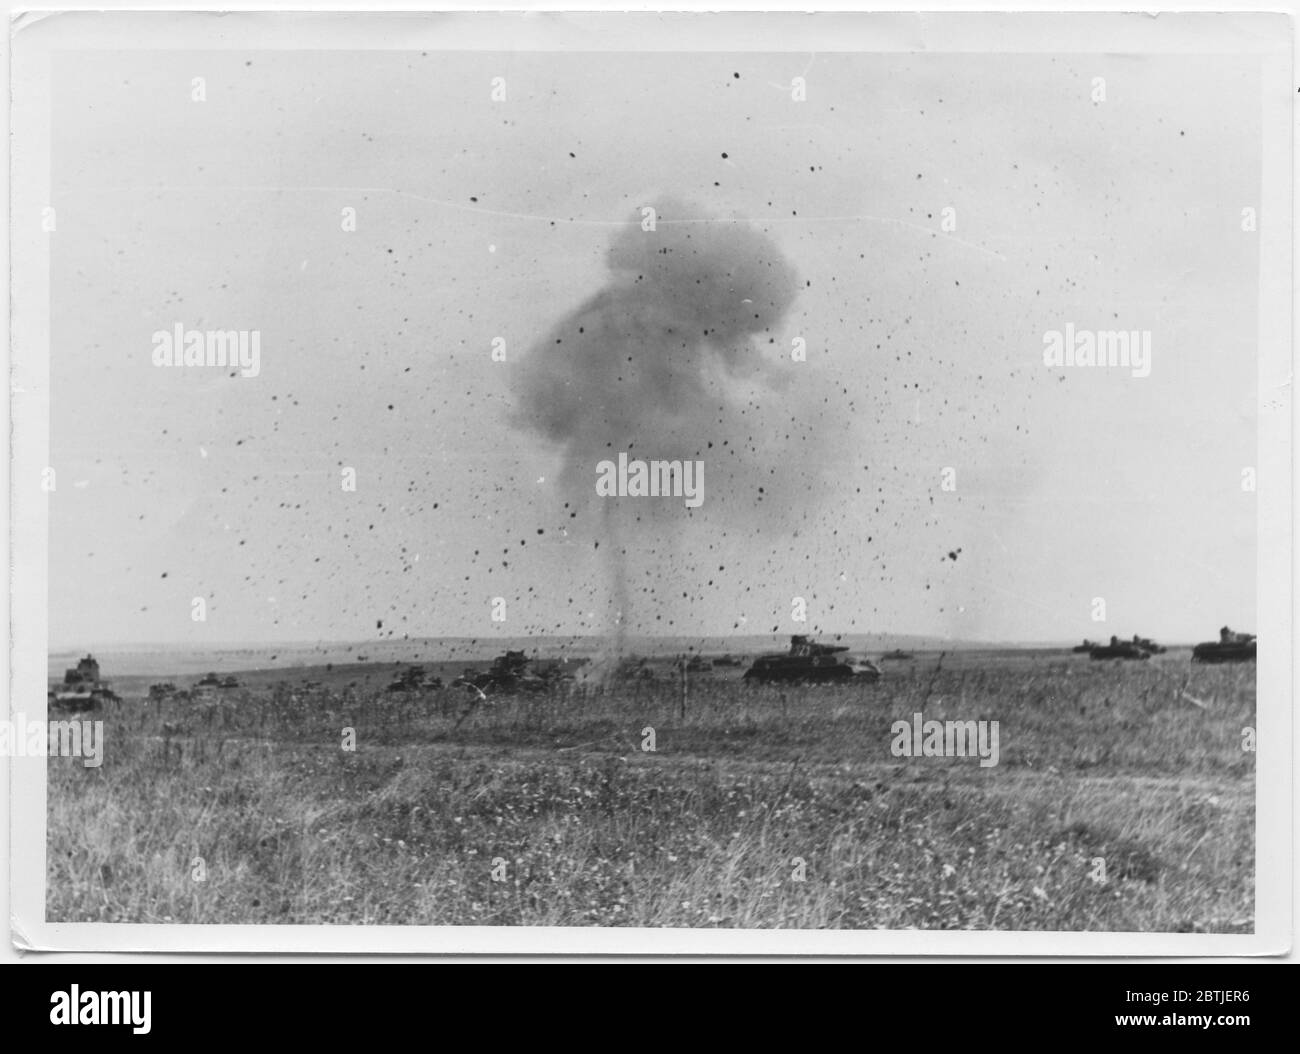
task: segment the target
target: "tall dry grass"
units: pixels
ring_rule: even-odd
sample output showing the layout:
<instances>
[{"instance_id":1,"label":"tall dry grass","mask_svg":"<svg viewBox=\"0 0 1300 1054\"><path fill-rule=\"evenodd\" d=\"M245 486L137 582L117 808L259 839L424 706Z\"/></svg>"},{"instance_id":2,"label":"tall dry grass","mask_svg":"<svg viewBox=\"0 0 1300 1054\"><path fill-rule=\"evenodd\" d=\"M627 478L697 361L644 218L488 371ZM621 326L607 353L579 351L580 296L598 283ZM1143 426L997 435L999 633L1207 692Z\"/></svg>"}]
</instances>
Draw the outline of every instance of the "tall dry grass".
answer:
<instances>
[{"instance_id":1,"label":"tall dry grass","mask_svg":"<svg viewBox=\"0 0 1300 1054\"><path fill-rule=\"evenodd\" d=\"M1253 928L1254 755L1242 750L1242 729L1254 723L1254 667L1028 661L1018 666L917 669L874 686L758 689L709 676L690 682L684 717L676 681L503 698L466 710L466 697L454 689L406 696L350 690L249 690L218 704L127 702L106 717L105 764L89 770L73 759L50 759L47 917L53 921L368 923L907 928L1237 932ZM1001 762L982 769L974 758L894 758L889 725L918 711L927 718L999 720ZM354 729L356 750L343 750L344 729ZM652 728L656 750L642 750Z\"/></svg>"}]
</instances>

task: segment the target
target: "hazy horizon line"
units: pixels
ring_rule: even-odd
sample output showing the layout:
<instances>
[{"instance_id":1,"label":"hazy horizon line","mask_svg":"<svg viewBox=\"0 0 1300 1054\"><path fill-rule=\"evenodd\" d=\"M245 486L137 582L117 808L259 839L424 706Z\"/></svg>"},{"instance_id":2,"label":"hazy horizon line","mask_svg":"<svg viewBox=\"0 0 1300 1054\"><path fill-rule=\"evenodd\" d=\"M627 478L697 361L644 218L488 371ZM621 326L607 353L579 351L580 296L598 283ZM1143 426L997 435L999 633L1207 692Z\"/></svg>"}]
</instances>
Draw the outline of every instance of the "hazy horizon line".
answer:
<instances>
[{"instance_id":1,"label":"hazy horizon line","mask_svg":"<svg viewBox=\"0 0 1300 1054\"><path fill-rule=\"evenodd\" d=\"M468 635L413 637L394 639L348 639L245 641L218 641L197 645L186 642L152 641L99 642L53 645L48 646L48 654L106 651L127 651L188 650L194 652L206 652L230 650L303 649L348 647L359 648L373 647L386 648L437 642L489 643L496 641L539 640L607 640L614 635L607 633L577 633L573 634ZM987 647L1074 647L1086 638L1030 640L1010 639L960 638L920 633L864 632L828 632L801 634L817 639L878 638L884 641L926 641L941 645ZM626 636L625 641L647 640L652 641L694 639L706 642L763 638L781 639L797 634L768 632L741 634L643 634ZM1169 647L1192 646L1196 642L1156 641ZM1105 634L1098 643L1108 641L1111 635ZM1123 642L1132 636L1116 635Z\"/></svg>"}]
</instances>

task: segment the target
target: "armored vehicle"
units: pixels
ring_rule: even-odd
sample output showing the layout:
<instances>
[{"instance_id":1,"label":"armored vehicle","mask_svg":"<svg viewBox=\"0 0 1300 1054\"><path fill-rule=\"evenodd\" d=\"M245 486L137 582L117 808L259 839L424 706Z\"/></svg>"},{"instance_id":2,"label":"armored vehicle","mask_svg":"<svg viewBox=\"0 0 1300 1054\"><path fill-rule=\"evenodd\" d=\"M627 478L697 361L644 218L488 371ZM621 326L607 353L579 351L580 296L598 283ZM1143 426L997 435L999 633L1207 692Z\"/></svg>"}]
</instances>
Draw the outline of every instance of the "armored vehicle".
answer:
<instances>
[{"instance_id":1,"label":"armored vehicle","mask_svg":"<svg viewBox=\"0 0 1300 1054\"><path fill-rule=\"evenodd\" d=\"M48 705L51 710L75 711L98 710L108 701L121 701L109 684L101 679L99 664L90 654L78 661L77 667L66 669L63 682L48 692Z\"/></svg>"},{"instance_id":2,"label":"armored vehicle","mask_svg":"<svg viewBox=\"0 0 1300 1054\"><path fill-rule=\"evenodd\" d=\"M1196 662L1215 663L1255 661L1257 657L1257 637L1253 634L1235 632L1225 626L1220 631L1220 640L1216 642L1206 642L1196 645L1193 651L1192 660Z\"/></svg>"},{"instance_id":3,"label":"armored vehicle","mask_svg":"<svg viewBox=\"0 0 1300 1054\"><path fill-rule=\"evenodd\" d=\"M1121 641L1115 636L1111 636L1109 645L1097 645L1090 651L1090 659L1095 660L1119 659L1124 660L1145 660L1150 658L1150 653L1135 643Z\"/></svg>"},{"instance_id":4,"label":"armored vehicle","mask_svg":"<svg viewBox=\"0 0 1300 1054\"><path fill-rule=\"evenodd\" d=\"M472 687L481 692L509 693L519 691L542 692L564 681L572 680L572 673L565 669L566 663L556 660L544 662L530 660L523 650L509 650L496 658L487 672L483 674L471 669L466 671L452 683L454 687ZM574 662L575 666L582 663Z\"/></svg>"},{"instance_id":5,"label":"armored vehicle","mask_svg":"<svg viewBox=\"0 0 1300 1054\"><path fill-rule=\"evenodd\" d=\"M413 666L400 671L389 684L386 690L391 693L441 689L443 685L441 679L435 676L429 676L422 666Z\"/></svg>"},{"instance_id":6,"label":"armored vehicle","mask_svg":"<svg viewBox=\"0 0 1300 1054\"><path fill-rule=\"evenodd\" d=\"M840 660L837 655L849 651L847 647L818 644L810 641L806 635L793 635L788 653L759 656L744 674L744 680L759 683L787 682L828 683L851 680L860 677L864 680L874 680L880 675L877 670L873 678L866 670L861 676L849 663Z\"/></svg>"}]
</instances>

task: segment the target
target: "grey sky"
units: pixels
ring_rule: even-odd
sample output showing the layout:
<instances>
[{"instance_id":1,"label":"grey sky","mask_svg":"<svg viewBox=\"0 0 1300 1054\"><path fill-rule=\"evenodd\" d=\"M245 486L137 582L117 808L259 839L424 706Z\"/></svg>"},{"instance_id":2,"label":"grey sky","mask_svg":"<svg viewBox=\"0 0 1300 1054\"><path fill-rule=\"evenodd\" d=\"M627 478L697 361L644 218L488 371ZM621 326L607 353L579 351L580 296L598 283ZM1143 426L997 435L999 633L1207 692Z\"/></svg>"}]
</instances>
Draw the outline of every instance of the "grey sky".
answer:
<instances>
[{"instance_id":1,"label":"grey sky","mask_svg":"<svg viewBox=\"0 0 1300 1054\"><path fill-rule=\"evenodd\" d=\"M780 529L697 514L638 540L632 563L634 630L713 634L791 629L791 597L807 598L810 629L1041 641L1138 632L1172 640L1208 639L1224 622L1255 630L1255 508L1240 471L1255 462L1258 244L1240 217L1260 196L1259 83L1253 60L1204 56L541 54L134 52L60 55L53 103L52 452L60 483L51 511L51 637L54 644L544 633L600 629L602 558L562 509L556 453L508 423L510 365L607 281L604 257L614 226L665 194L748 219L777 243L804 287L761 354L787 376L782 388L735 390L753 404L754 447L802 453L808 500ZM191 328L261 330L261 375L152 366L151 334L180 322ZM1152 373L1044 366L1043 334L1066 328L1152 332ZM208 597L207 623L190 621L191 597ZM507 598L507 623L490 622L492 597ZM808 362L788 361L793 337L807 341ZM356 493L340 489L342 466L357 469ZM1096 596L1107 599L1107 624L1089 619ZM808 100L792 102L789 81L804 76ZM505 77L507 101L490 100L491 78ZM191 101L192 77L205 78L206 102ZM345 207L357 209L357 231L340 230ZM940 232L942 209L955 209L956 231ZM943 468L955 469L956 492L940 490ZM1093 78L1105 78L1105 102L1092 101ZM490 359L498 335L510 362Z\"/></svg>"}]
</instances>

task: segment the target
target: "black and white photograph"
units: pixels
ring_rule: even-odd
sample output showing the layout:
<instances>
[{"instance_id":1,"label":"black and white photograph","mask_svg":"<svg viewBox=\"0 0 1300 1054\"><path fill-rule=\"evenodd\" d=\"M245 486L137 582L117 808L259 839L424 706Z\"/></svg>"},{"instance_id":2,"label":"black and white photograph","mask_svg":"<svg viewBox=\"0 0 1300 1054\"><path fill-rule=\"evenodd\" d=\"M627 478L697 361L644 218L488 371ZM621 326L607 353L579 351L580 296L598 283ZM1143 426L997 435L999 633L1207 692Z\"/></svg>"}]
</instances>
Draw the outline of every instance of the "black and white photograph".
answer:
<instances>
[{"instance_id":1,"label":"black and white photograph","mask_svg":"<svg viewBox=\"0 0 1300 1054\"><path fill-rule=\"evenodd\" d=\"M13 28L11 703L1 733L10 769L15 942L33 949L615 949L1266 954L1286 949L1291 928L1291 22L1283 15L235 14L52 14Z\"/></svg>"}]
</instances>

